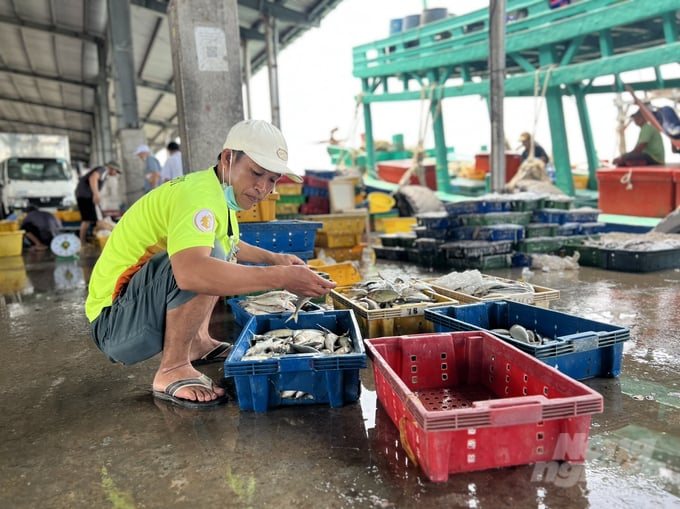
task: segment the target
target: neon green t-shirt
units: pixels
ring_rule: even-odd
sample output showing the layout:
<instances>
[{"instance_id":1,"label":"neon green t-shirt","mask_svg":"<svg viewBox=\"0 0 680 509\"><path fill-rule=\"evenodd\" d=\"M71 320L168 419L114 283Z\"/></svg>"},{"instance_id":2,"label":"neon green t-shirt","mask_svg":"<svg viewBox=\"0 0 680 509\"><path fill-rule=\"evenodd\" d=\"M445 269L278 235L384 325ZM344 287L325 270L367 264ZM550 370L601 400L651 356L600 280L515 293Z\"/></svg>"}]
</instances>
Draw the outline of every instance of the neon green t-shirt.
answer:
<instances>
[{"instance_id":1,"label":"neon green t-shirt","mask_svg":"<svg viewBox=\"0 0 680 509\"><path fill-rule=\"evenodd\" d=\"M102 252L93 269L89 284L89 293L84 309L90 322L95 320L103 308L110 306L122 288L141 267L155 254L164 251L170 256L182 250L193 247L216 247L226 254L231 252L238 242L239 232L236 212L228 210L222 188L213 168L178 177L145 194L126 211L112 231ZM228 221L231 214L232 241L228 235Z\"/></svg>"},{"instance_id":2,"label":"neon green t-shirt","mask_svg":"<svg viewBox=\"0 0 680 509\"><path fill-rule=\"evenodd\" d=\"M665 151L661 135L653 126L648 123L642 124L637 143L647 143L647 144L643 151L656 161L662 165L665 161Z\"/></svg>"}]
</instances>

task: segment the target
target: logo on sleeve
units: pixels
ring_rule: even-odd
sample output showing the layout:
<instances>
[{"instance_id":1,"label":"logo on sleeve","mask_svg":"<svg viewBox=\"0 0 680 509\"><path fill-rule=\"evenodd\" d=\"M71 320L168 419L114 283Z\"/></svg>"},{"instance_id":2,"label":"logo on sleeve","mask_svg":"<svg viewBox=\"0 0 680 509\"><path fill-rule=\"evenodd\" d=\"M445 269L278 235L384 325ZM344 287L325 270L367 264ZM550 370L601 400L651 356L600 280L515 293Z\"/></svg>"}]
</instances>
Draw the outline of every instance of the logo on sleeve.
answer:
<instances>
[{"instance_id":1,"label":"logo on sleeve","mask_svg":"<svg viewBox=\"0 0 680 509\"><path fill-rule=\"evenodd\" d=\"M213 214L211 210L207 209L201 209L194 214L193 222L196 229L203 232L213 232L215 228L215 219Z\"/></svg>"}]
</instances>

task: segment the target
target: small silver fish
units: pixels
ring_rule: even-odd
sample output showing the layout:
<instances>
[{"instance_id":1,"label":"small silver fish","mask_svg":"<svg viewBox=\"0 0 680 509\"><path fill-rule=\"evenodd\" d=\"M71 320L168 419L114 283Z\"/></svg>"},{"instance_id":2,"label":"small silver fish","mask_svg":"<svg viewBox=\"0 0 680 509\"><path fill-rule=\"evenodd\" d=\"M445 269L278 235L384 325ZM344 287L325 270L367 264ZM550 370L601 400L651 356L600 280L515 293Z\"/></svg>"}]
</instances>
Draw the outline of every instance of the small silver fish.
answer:
<instances>
[{"instance_id":1,"label":"small silver fish","mask_svg":"<svg viewBox=\"0 0 680 509\"><path fill-rule=\"evenodd\" d=\"M286 323L292 319L296 324L298 320L298 314L301 309L305 304L311 300L311 297L298 297L295 305L295 309L291 315L286 319L284 323Z\"/></svg>"}]
</instances>

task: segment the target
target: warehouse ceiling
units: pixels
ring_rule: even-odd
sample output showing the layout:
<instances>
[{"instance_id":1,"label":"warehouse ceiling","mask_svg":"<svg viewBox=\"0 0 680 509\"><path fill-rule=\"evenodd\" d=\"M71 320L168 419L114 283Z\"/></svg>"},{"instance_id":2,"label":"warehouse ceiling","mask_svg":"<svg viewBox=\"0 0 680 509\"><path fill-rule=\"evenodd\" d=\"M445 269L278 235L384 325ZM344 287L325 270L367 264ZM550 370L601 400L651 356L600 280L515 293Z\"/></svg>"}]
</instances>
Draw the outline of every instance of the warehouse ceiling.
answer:
<instances>
[{"instance_id":1,"label":"warehouse ceiling","mask_svg":"<svg viewBox=\"0 0 680 509\"><path fill-rule=\"evenodd\" d=\"M0 0L0 132L61 134L70 136L71 158L89 163L93 143L94 113L96 106L96 87L100 70L99 47L106 48L108 17L107 0ZM169 0L129 0L136 79L136 87L139 122L153 151L160 149L178 133L169 27L166 13ZM267 63L263 17L267 15L276 19L280 51L309 28L316 26L342 0L237 0L241 41L247 41L252 74ZM110 64L107 69L111 126L116 131L115 104Z\"/></svg>"}]
</instances>

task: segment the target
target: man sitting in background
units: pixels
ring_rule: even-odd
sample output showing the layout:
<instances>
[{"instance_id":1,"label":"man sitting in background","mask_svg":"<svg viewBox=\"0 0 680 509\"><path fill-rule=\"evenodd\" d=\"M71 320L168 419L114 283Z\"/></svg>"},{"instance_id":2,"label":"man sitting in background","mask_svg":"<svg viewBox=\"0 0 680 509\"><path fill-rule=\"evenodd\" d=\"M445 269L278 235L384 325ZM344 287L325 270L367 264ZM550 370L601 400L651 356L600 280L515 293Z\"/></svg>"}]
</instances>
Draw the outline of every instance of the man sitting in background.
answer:
<instances>
[{"instance_id":1,"label":"man sitting in background","mask_svg":"<svg viewBox=\"0 0 680 509\"><path fill-rule=\"evenodd\" d=\"M622 154L613 160L613 164L619 167L647 166L664 164L665 160L665 152L662 138L660 133L650 124L645 119L640 108L630 116L635 124L640 127L640 131L637 142L633 150Z\"/></svg>"},{"instance_id":2,"label":"man sitting in background","mask_svg":"<svg viewBox=\"0 0 680 509\"><path fill-rule=\"evenodd\" d=\"M41 251L47 250L52 240L58 233L62 226L61 221L51 213L40 210L34 206L30 206L26 209L27 213L21 224L21 229L25 230L25 237L31 244L30 250Z\"/></svg>"}]
</instances>

